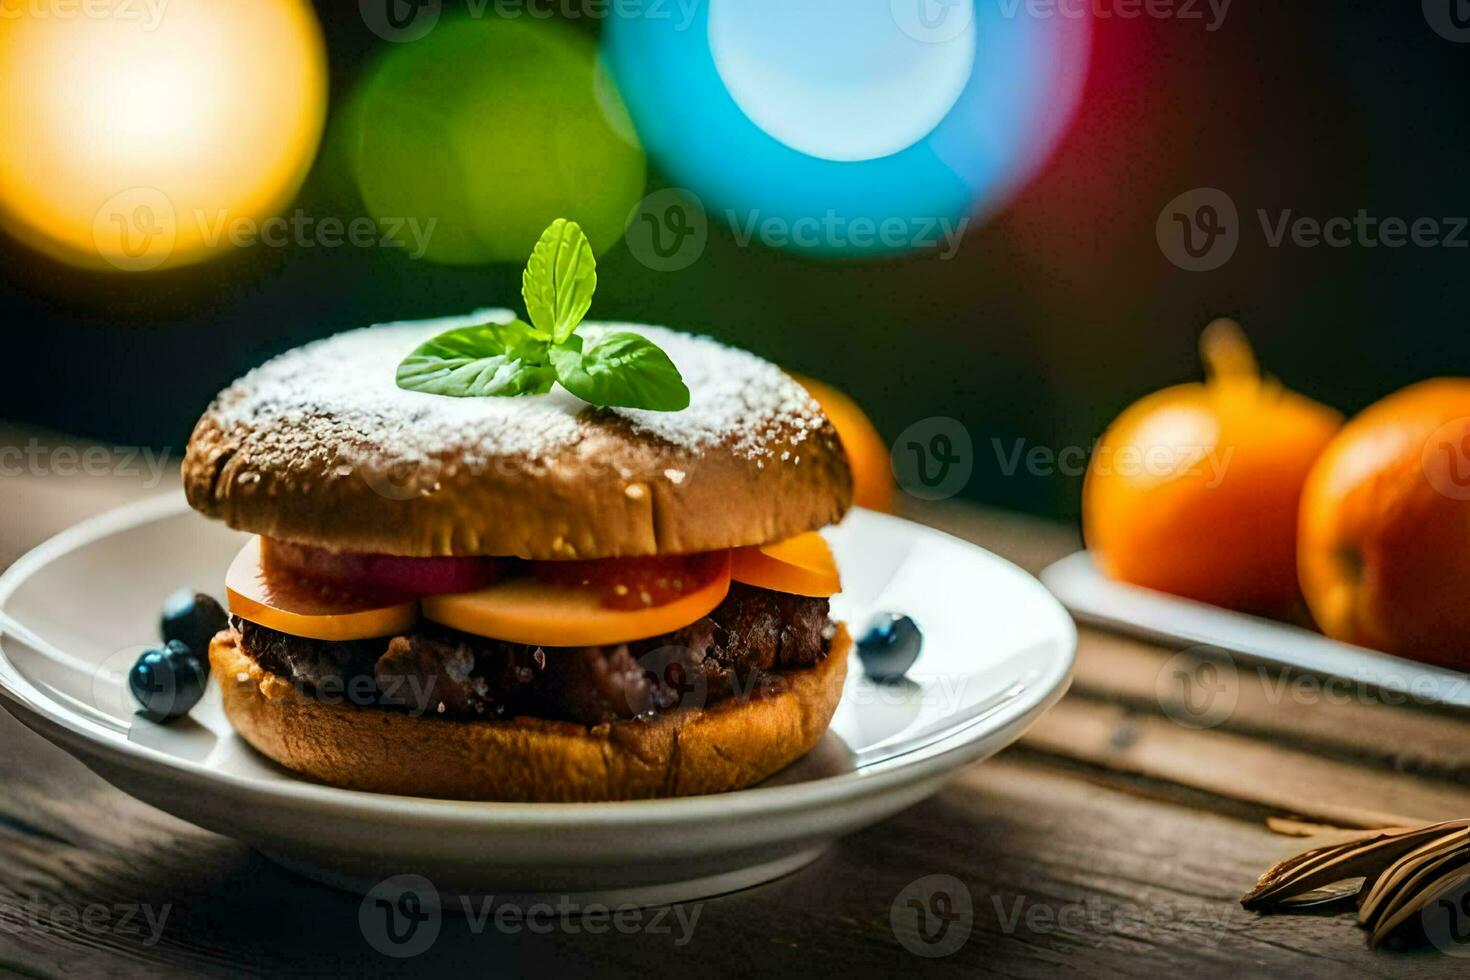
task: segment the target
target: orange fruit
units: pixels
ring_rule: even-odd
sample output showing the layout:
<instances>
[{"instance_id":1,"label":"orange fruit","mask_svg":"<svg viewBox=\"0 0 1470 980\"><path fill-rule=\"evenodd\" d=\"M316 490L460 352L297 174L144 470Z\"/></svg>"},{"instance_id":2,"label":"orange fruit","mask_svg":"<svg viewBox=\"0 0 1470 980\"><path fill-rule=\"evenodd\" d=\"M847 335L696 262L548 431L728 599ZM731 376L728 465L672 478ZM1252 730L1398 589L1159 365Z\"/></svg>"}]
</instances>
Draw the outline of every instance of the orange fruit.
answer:
<instances>
[{"instance_id":1,"label":"orange fruit","mask_svg":"<svg viewBox=\"0 0 1470 980\"><path fill-rule=\"evenodd\" d=\"M1459 669L1470 669L1470 610L1465 583L1470 580L1470 379L1437 379L1413 385L1377 402L1348 423L1326 449L1310 473L1302 496L1298 561L1302 591L1321 629L1335 639Z\"/></svg>"},{"instance_id":2,"label":"orange fruit","mask_svg":"<svg viewBox=\"0 0 1470 980\"><path fill-rule=\"evenodd\" d=\"M806 377L795 377L817 401L836 429L847 453L854 480L854 501L857 506L890 513L894 510L894 487L888 447L872 423L854 400L832 386Z\"/></svg>"},{"instance_id":3,"label":"orange fruit","mask_svg":"<svg viewBox=\"0 0 1470 980\"><path fill-rule=\"evenodd\" d=\"M1094 448L1082 491L1084 539L1102 570L1112 578L1229 608L1272 616L1289 616L1300 607L1295 561L1299 498L1309 467L1343 422L1340 413L1261 377L1248 343L1235 323L1220 319L1206 328L1200 341L1208 382L1180 385L1151 394L1123 411Z\"/></svg>"}]
</instances>

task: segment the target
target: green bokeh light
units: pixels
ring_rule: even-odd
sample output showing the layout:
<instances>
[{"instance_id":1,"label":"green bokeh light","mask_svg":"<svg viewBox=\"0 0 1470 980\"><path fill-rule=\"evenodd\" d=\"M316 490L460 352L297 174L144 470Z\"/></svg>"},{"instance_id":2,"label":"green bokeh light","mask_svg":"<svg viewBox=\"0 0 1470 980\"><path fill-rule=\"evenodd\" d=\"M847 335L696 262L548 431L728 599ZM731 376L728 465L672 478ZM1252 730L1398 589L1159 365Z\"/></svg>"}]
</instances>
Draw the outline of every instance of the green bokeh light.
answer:
<instances>
[{"instance_id":1,"label":"green bokeh light","mask_svg":"<svg viewBox=\"0 0 1470 980\"><path fill-rule=\"evenodd\" d=\"M438 219L425 257L442 263L522 262L544 228L559 216L579 221L599 254L621 237L626 216L643 194L647 165L619 97L598 65L594 44L564 26L549 22L487 18L445 21L423 39L391 49L369 74L349 109L351 168L367 210L382 223L416 217L421 222Z\"/></svg>"}]
</instances>

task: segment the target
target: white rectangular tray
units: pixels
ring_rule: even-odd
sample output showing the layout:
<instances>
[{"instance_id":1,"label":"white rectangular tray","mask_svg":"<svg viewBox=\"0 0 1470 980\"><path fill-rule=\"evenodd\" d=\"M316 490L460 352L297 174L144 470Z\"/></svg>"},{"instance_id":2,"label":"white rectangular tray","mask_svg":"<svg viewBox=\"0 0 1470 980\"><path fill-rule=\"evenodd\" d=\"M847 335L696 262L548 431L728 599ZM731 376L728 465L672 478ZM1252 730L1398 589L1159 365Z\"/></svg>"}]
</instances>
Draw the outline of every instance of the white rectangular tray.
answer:
<instances>
[{"instance_id":1,"label":"white rectangular tray","mask_svg":"<svg viewBox=\"0 0 1470 980\"><path fill-rule=\"evenodd\" d=\"M1365 687L1403 695L1413 703L1470 708L1470 675L1335 641L1313 631L1114 581L1103 575L1085 550L1057 561L1042 572L1039 579L1080 622L1175 645L1208 647L1255 662L1339 678Z\"/></svg>"}]
</instances>

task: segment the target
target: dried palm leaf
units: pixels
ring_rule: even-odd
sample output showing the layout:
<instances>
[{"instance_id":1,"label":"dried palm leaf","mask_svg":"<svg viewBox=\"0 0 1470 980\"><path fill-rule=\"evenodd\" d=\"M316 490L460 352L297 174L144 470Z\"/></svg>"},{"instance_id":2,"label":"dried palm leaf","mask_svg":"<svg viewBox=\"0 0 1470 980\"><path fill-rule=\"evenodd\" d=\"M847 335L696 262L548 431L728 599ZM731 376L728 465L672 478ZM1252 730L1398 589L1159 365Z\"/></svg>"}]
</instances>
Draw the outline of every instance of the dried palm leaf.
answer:
<instances>
[{"instance_id":1,"label":"dried palm leaf","mask_svg":"<svg viewBox=\"0 0 1470 980\"><path fill-rule=\"evenodd\" d=\"M1370 944L1376 946L1439 900L1470 883L1470 818L1413 828L1390 828L1366 833L1353 840L1312 849L1281 862L1262 875L1255 888L1241 899L1244 908L1269 913L1294 911L1357 897L1359 923L1368 930Z\"/></svg>"}]
</instances>

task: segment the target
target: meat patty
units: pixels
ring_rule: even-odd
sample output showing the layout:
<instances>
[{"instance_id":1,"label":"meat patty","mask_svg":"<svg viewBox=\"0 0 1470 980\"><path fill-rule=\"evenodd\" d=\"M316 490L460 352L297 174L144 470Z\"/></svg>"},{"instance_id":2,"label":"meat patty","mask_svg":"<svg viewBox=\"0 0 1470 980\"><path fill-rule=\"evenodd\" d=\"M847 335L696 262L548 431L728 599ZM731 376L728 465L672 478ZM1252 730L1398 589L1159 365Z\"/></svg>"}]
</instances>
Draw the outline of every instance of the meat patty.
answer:
<instances>
[{"instance_id":1,"label":"meat patty","mask_svg":"<svg viewBox=\"0 0 1470 980\"><path fill-rule=\"evenodd\" d=\"M382 639L335 642L296 637L235 618L244 650L266 670L291 680L313 694L346 695L351 701L468 719L532 716L591 725L688 707L702 707L733 696L755 696L782 688L781 671L811 667L827 656L833 632L826 599L789 595L735 583L723 603L705 617L678 631L633 643L591 647L545 648L489 639L425 622L411 634Z\"/></svg>"}]
</instances>

